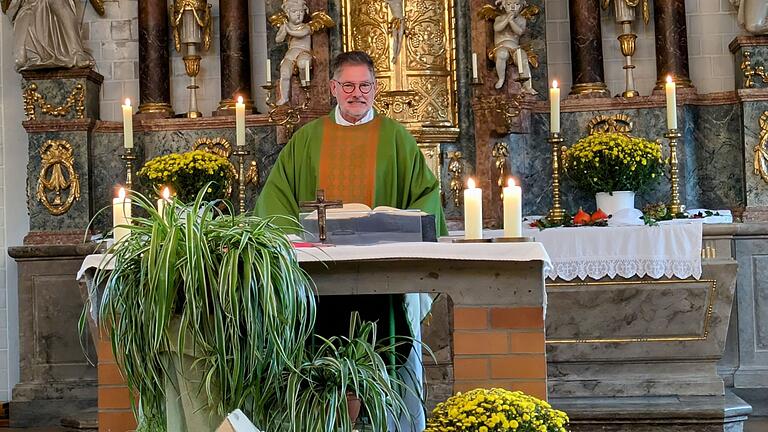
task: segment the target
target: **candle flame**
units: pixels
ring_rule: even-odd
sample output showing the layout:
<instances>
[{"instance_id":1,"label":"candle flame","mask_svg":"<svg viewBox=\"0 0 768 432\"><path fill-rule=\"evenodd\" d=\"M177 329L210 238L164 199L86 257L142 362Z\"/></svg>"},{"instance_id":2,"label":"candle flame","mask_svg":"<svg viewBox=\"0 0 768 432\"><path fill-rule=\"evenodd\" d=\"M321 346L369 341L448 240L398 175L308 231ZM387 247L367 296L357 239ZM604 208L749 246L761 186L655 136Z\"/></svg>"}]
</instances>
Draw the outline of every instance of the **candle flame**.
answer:
<instances>
[{"instance_id":1,"label":"candle flame","mask_svg":"<svg viewBox=\"0 0 768 432\"><path fill-rule=\"evenodd\" d=\"M513 178L509 178L508 181L508 187L512 188L513 187L515 186L515 182Z\"/></svg>"},{"instance_id":2,"label":"candle flame","mask_svg":"<svg viewBox=\"0 0 768 432\"><path fill-rule=\"evenodd\" d=\"M124 200L126 196L126 192L124 188L122 186L119 190L118 195L119 199Z\"/></svg>"},{"instance_id":3,"label":"candle flame","mask_svg":"<svg viewBox=\"0 0 768 432\"><path fill-rule=\"evenodd\" d=\"M124 105L129 107L131 106L131 102L130 98L126 98L125 101Z\"/></svg>"},{"instance_id":4,"label":"candle flame","mask_svg":"<svg viewBox=\"0 0 768 432\"><path fill-rule=\"evenodd\" d=\"M552 84L552 88L558 88L558 82L557 80L553 80Z\"/></svg>"},{"instance_id":5,"label":"candle flame","mask_svg":"<svg viewBox=\"0 0 768 432\"><path fill-rule=\"evenodd\" d=\"M169 200L170 196L170 191L168 187L165 187L162 192L162 196L165 201Z\"/></svg>"},{"instance_id":6,"label":"candle flame","mask_svg":"<svg viewBox=\"0 0 768 432\"><path fill-rule=\"evenodd\" d=\"M242 96L238 96L237 101L238 104L243 104L243 98Z\"/></svg>"},{"instance_id":7,"label":"candle flame","mask_svg":"<svg viewBox=\"0 0 768 432\"><path fill-rule=\"evenodd\" d=\"M673 80L671 75L667 75L666 80L667 83L673 83Z\"/></svg>"},{"instance_id":8,"label":"candle flame","mask_svg":"<svg viewBox=\"0 0 768 432\"><path fill-rule=\"evenodd\" d=\"M475 182L472 178L469 178L467 184L469 189L474 189L476 187Z\"/></svg>"}]
</instances>

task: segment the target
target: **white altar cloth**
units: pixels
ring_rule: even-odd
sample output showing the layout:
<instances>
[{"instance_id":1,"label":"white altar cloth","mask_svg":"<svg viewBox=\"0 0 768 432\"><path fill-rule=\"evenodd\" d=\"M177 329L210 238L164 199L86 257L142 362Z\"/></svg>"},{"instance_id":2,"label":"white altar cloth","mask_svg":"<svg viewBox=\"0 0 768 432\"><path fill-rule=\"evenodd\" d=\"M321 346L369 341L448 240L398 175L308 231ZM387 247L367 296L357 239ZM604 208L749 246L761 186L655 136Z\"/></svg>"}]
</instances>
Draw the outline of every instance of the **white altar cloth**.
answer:
<instances>
[{"instance_id":1,"label":"white altar cloth","mask_svg":"<svg viewBox=\"0 0 768 432\"><path fill-rule=\"evenodd\" d=\"M388 260L417 259L452 260L493 261L543 261L545 274L549 274L552 270L552 263L550 257L542 244L534 242L522 243L449 243L411 242L409 243L389 243L367 246L338 246L318 248L296 248L299 262ZM77 275L76 280L81 279L88 268L100 268L110 270L114 268L114 262L105 254L94 254L86 256Z\"/></svg>"},{"instance_id":2,"label":"white altar cloth","mask_svg":"<svg viewBox=\"0 0 768 432\"><path fill-rule=\"evenodd\" d=\"M693 277L699 279L702 273L701 260L702 236L702 220L681 220L664 222L656 226L576 227L551 228L543 230L524 228L522 235L532 237L535 241L543 244L552 262L552 266L546 268L545 273L549 279L560 278L567 281L590 278L594 279L622 277L646 276L654 278L675 277L682 279ZM502 230L484 231L486 237L502 236Z\"/></svg>"}]
</instances>

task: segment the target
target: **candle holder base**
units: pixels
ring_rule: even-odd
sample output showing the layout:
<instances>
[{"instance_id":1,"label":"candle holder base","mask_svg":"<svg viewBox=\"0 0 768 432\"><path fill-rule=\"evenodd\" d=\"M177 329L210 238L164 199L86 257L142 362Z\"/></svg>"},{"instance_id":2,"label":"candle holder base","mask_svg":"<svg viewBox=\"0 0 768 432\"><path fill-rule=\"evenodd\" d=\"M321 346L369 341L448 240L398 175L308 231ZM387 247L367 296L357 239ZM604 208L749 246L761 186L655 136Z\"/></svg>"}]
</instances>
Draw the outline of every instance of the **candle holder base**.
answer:
<instances>
[{"instance_id":1,"label":"candle holder base","mask_svg":"<svg viewBox=\"0 0 768 432\"><path fill-rule=\"evenodd\" d=\"M489 238L473 239L459 238L455 238L450 241L453 243L491 243L493 239Z\"/></svg>"},{"instance_id":2,"label":"candle holder base","mask_svg":"<svg viewBox=\"0 0 768 432\"><path fill-rule=\"evenodd\" d=\"M491 239L493 243L513 243L530 242L534 241L533 237L524 236L520 237L496 237Z\"/></svg>"}]
</instances>

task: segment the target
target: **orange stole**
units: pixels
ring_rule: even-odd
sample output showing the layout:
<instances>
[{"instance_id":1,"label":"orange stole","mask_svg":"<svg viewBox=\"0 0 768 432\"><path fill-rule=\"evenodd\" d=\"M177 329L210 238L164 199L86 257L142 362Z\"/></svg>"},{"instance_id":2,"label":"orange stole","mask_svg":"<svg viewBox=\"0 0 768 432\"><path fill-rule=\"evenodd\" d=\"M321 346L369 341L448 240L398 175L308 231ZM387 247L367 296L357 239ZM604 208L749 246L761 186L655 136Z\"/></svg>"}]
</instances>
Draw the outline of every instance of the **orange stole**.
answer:
<instances>
[{"instance_id":1,"label":"orange stole","mask_svg":"<svg viewBox=\"0 0 768 432\"><path fill-rule=\"evenodd\" d=\"M345 203L361 203L373 207L375 183L377 151L379 138L380 118L376 117L370 122L357 126L339 126L330 117L326 117L324 121L320 157L318 187L324 189L326 198L334 200L341 200Z\"/></svg>"}]
</instances>

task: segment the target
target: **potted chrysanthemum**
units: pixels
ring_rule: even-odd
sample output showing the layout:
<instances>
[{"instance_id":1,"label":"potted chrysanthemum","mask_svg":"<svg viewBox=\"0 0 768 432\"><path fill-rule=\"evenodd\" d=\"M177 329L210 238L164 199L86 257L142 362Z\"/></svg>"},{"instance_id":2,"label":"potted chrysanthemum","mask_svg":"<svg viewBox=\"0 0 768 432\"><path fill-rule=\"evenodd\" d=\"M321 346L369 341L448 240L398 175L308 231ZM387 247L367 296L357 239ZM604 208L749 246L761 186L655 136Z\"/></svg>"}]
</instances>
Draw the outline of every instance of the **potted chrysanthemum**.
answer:
<instances>
[{"instance_id":1,"label":"potted chrysanthemum","mask_svg":"<svg viewBox=\"0 0 768 432\"><path fill-rule=\"evenodd\" d=\"M146 162L143 167L139 170L138 175L142 182L156 192L168 186L178 199L185 203L192 201L198 192L204 185L208 185L205 198L209 200L227 198L231 191L231 185L235 175L234 166L225 158L213 153L202 150L194 150L189 152L179 153L173 153L156 157Z\"/></svg>"},{"instance_id":2,"label":"potted chrysanthemum","mask_svg":"<svg viewBox=\"0 0 768 432\"><path fill-rule=\"evenodd\" d=\"M634 208L635 193L643 190L658 182L663 174L664 162L660 143L619 133L596 133L583 138L563 152L563 168L569 179L581 190L596 195L597 207L610 214L625 208Z\"/></svg>"},{"instance_id":3,"label":"potted chrysanthemum","mask_svg":"<svg viewBox=\"0 0 768 432\"><path fill-rule=\"evenodd\" d=\"M499 432L522 431L555 432L567 432L566 426L569 420L565 412L554 409L546 402L518 391L513 391L497 388L488 389L478 388L465 393L458 393L436 406L427 422L427 426L424 432L441 432L445 431L466 432Z\"/></svg>"}]
</instances>

